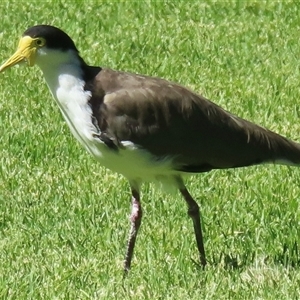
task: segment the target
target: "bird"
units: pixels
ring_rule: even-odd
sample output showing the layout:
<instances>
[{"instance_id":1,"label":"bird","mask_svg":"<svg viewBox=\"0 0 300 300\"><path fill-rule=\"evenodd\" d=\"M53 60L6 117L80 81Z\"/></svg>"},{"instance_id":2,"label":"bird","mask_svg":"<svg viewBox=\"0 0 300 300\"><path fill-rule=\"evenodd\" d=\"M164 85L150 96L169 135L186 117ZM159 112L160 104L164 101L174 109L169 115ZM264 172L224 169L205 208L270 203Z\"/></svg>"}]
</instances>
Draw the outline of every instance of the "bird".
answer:
<instances>
[{"instance_id":1,"label":"bird","mask_svg":"<svg viewBox=\"0 0 300 300\"><path fill-rule=\"evenodd\" d=\"M0 66L0 73L17 64L26 63L30 67L37 65L41 70L49 89L73 135L101 165L126 177L131 189L131 201L130 228L123 268L125 275L130 269L135 245L143 214L140 193L142 182L160 182L173 187L179 191L187 205L187 213L192 220L200 264L204 268L207 264L205 252L199 206L188 190L184 182L186 176L207 172L216 169L229 169L269 163L300 166L300 144L228 112L210 100L182 85L164 79L96 66L90 66L84 61L70 36L59 28L49 25L36 25L27 29L20 39L16 52Z\"/></svg>"}]
</instances>

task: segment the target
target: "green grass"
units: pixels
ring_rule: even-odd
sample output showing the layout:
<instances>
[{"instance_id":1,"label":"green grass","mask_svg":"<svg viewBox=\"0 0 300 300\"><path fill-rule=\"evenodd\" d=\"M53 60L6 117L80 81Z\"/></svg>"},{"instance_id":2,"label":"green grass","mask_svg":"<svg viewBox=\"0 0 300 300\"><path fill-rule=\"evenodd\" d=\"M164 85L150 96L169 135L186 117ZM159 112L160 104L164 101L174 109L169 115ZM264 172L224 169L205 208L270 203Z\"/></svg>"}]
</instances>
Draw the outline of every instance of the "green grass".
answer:
<instances>
[{"instance_id":1,"label":"green grass","mask_svg":"<svg viewBox=\"0 0 300 300\"><path fill-rule=\"evenodd\" d=\"M144 217L137 243L131 273L127 280L122 280L123 257L129 228L130 192L125 179L102 168L78 144L71 135L56 106L37 68L14 68L0 75L0 299L299 299L300 291L300 171L296 168L270 165L234 170L215 171L192 177L186 184L200 205L203 218L205 243L209 265L203 272L191 261L198 259L191 220L187 216L184 201L176 194L169 194L150 185L144 185L142 198L144 210ZM66 2L7 2L0 2L1 21L0 30L0 57L1 63L14 52L19 38L23 31L32 25L46 23L60 27L72 36L87 63L167 78L190 87L232 112L299 141L300 89L299 4L290 2L224 2L208 1L204 3L180 1L168 2Z\"/></svg>"}]
</instances>

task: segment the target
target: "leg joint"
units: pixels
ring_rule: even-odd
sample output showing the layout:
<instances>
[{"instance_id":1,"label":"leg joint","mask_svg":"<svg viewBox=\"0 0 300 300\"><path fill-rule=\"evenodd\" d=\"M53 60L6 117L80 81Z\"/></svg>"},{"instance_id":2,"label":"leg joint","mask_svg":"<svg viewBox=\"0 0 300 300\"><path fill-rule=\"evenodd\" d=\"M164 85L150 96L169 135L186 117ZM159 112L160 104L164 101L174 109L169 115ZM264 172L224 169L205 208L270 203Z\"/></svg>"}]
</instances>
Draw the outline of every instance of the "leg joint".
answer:
<instances>
[{"instance_id":1,"label":"leg joint","mask_svg":"<svg viewBox=\"0 0 300 300\"><path fill-rule=\"evenodd\" d=\"M194 217L199 216L199 210L200 212L198 204L195 201L193 204L188 207L188 214L190 217Z\"/></svg>"}]
</instances>

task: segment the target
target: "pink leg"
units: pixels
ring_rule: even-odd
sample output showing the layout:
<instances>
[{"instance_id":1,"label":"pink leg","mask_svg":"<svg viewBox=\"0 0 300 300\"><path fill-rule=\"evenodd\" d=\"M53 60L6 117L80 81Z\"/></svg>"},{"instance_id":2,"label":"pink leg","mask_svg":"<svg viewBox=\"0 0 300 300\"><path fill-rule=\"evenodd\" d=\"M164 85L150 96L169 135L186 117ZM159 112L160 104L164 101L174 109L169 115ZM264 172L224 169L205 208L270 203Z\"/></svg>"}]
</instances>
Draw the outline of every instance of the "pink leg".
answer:
<instances>
[{"instance_id":1,"label":"pink leg","mask_svg":"<svg viewBox=\"0 0 300 300\"><path fill-rule=\"evenodd\" d=\"M131 225L131 227L128 241L125 259L124 264L124 269L125 275L127 274L130 268L135 244L138 231L141 224L142 216L142 210L140 202L140 198L139 191L136 189L132 188L132 209L130 217Z\"/></svg>"}]
</instances>

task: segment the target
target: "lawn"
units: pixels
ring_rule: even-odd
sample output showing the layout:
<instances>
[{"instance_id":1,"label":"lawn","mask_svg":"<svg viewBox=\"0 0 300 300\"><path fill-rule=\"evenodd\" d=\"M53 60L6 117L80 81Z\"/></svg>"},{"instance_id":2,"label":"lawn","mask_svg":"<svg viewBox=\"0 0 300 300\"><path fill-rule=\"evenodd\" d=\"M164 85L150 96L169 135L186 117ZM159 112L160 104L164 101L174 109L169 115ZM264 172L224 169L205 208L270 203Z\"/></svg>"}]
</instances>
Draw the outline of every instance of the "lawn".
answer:
<instances>
[{"instance_id":1,"label":"lawn","mask_svg":"<svg viewBox=\"0 0 300 300\"><path fill-rule=\"evenodd\" d=\"M122 271L124 254L129 227L130 191L126 179L101 167L73 138L51 96L38 68L15 67L0 75L0 299L269 299L300 299L300 170L293 167L267 165L231 170L214 171L189 178L186 185L201 207L206 251L209 264L204 271L193 262L198 260L192 224L186 213L186 207L179 194L167 192L150 184L144 184L142 196L144 218L138 237L130 275L124 281ZM299 141L300 91L299 3L270 1L246 2L128 1L111 2L101 1L63 1L33 2L1 1L0 6L1 17L0 34L0 64L15 51L20 36L28 27L38 24L52 24L65 30L74 40L84 59L91 64L166 78L190 87L235 114Z\"/></svg>"}]
</instances>

